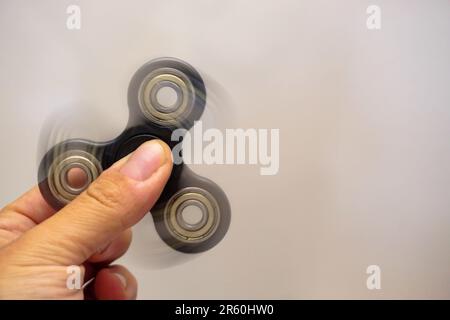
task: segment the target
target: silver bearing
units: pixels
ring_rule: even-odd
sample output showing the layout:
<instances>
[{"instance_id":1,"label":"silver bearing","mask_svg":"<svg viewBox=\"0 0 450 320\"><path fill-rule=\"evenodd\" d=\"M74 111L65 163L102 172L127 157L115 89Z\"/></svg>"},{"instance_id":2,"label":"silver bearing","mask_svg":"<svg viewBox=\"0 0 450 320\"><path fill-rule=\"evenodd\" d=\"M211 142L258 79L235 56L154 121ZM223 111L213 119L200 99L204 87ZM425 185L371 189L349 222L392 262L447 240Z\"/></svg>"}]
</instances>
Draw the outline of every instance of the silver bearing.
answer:
<instances>
[{"instance_id":1,"label":"silver bearing","mask_svg":"<svg viewBox=\"0 0 450 320\"><path fill-rule=\"evenodd\" d=\"M164 212L164 219L167 228L171 235L181 242L186 243L196 243L204 241L212 236L218 227L220 220L220 213L218 203L212 195L204 189L193 187L189 187L181 190L172 196L166 205ZM202 216L198 222L192 224L184 220L182 213L188 206L195 206L201 210Z\"/></svg>"},{"instance_id":2,"label":"silver bearing","mask_svg":"<svg viewBox=\"0 0 450 320\"><path fill-rule=\"evenodd\" d=\"M48 184L51 192L54 197L63 204L67 204L80 194L99 176L102 171L101 165L95 156L87 152L80 150L71 150L64 153L55 158L49 170L48 179ZM85 183L80 187L75 187L71 186L68 180L68 172L74 168L79 168L85 173L86 179Z\"/></svg>"},{"instance_id":3,"label":"silver bearing","mask_svg":"<svg viewBox=\"0 0 450 320\"><path fill-rule=\"evenodd\" d=\"M187 116L191 111L193 107L193 99L195 94L195 90L189 78L181 71L171 68L160 68L147 75L140 86L138 95L140 108L144 115L150 120L163 125L172 124L177 124ZM157 94L160 88L168 87L174 90L177 96L176 101L172 106L164 106L157 100Z\"/></svg>"}]
</instances>

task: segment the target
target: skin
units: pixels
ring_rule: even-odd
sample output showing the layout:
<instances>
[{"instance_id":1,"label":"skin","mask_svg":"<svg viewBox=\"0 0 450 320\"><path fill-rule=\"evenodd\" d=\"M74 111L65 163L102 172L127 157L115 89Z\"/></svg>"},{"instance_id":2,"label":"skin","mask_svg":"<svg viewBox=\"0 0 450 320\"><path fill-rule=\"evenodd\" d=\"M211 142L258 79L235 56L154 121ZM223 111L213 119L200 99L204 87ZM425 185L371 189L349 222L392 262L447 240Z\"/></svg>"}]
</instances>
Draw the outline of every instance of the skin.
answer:
<instances>
[{"instance_id":1,"label":"skin","mask_svg":"<svg viewBox=\"0 0 450 320\"><path fill-rule=\"evenodd\" d=\"M170 175L172 168L172 160L170 148L160 140L153 140L143 144L132 154L120 160L98 177L89 188L61 210L57 212L48 205L36 186L0 211L0 299L135 299L137 294L137 280L124 266L110 264L125 253L130 245L132 237L131 227L139 221L157 201ZM67 285L68 274L67 267L76 265L81 267L83 284L81 289L70 289Z\"/></svg>"}]
</instances>

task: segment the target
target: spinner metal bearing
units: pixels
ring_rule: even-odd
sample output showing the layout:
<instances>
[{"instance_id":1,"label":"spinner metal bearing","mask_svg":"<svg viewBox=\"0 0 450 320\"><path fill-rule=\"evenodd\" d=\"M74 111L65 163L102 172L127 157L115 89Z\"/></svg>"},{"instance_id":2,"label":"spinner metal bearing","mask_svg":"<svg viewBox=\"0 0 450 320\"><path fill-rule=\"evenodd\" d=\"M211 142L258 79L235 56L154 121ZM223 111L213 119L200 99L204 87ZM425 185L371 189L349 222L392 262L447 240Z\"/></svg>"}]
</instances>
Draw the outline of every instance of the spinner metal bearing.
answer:
<instances>
[{"instance_id":1,"label":"spinner metal bearing","mask_svg":"<svg viewBox=\"0 0 450 320\"><path fill-rule=\"evenodd\" d=\"M56 209L60 209L81 194L101 173L115 162L133 151L144 142L154 139L161 139L172 148L179 142L170 140L173 130L180 128L188 129L202 116L206 103L206 91L204 83L198 72L186 62L173 58L160 58L146 63L135 73L130 82L128 90L129 121L124 131L114 140L106 142L97 142L79 139L66 140L56 145L46 153L40 164L38 174L40 190L47 202ZM172 173L161 196L152 210L152 214L158 234L169 245L180 252L193 253L200 252L210 249L224 237L230 224L231 211L227 197L220 187L210 180L197 175L182 163L174 164ZM170 103L162 103L158 97L165 88L169 88L176 94ZM82 181L72 181L71 173L75 168L83 177Z\"/></svg>"}]
</instances>

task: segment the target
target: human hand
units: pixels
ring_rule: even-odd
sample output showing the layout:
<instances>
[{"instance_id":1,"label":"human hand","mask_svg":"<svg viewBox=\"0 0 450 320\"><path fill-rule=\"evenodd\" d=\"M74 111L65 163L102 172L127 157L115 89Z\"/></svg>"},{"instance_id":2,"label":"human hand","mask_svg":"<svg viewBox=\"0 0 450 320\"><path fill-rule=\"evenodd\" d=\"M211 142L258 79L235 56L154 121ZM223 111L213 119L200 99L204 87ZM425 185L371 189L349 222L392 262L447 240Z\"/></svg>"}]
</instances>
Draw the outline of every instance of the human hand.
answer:
<instances>
[{"instance_id":1,"label":"human hand","mask_svg":"<svg viewBox=\"0 0 450 320\"><path fill-rule=\"evenodd\" d=\"M160 140L153 140L143 144L132 154L120 160L100 175L85 191L69 204L56 213L44 200L37 186L0 211L0 299L135 299L137 292L137 281L125 267L109 265L126 252L131 242L131 227L139 221L156 202L170 175L172 168L171 149ZM82 281L86 282L94 278L88 285L80 289L70 289L67 285L68 274L67 268L74 265L80 267Z\"/></svg>"}]
</instances>

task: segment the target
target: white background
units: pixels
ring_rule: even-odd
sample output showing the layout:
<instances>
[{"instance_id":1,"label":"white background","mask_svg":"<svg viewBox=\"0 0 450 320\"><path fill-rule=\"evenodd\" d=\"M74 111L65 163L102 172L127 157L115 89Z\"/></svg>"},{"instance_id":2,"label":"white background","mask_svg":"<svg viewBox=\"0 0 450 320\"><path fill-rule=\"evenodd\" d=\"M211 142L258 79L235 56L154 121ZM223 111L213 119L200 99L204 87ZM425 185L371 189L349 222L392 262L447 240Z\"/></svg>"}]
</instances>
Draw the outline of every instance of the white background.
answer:
<instances>
[{"instance_id":1,"label":"white background","mask_svg":"<svg viewBox=\"0 0 450 320\"><path fill-rule=\"evenodd\" d=\"M120 260L139 278L139 298L450 298L450 2L446 1L269 1L185 1L181 0L149 1L43 1L1 0L0 5L0 205L5 205L36 183L38 158L43 151L39 140L42 130L55 127L59 138L75 135L95 139L109 139L120 133L127 121L126 91L131 76L145 61L162 56L172 56L184 59L196 67L205 79L210 100L204 119L211 126L234 128L280 128L280 170L277 176L260 176L258 166L197 166L193 169L218 183L228 195L232 208L232 222L227 236L217 247L203 254L190 256L173 252L161 242L148 215L134 230L134 239L130 252ZM82 17L81 31L69 31L66 27L66 7L71 4L80 5ZM382 13L382 29L377 31L366 29L366 8L373 3L379 5ZM372 264L380 265L382 271L381 290L369 291L366 287L366 267ZM64 115L73 126L52 122L55 113Z\"/></svg>"}]
</instances>

